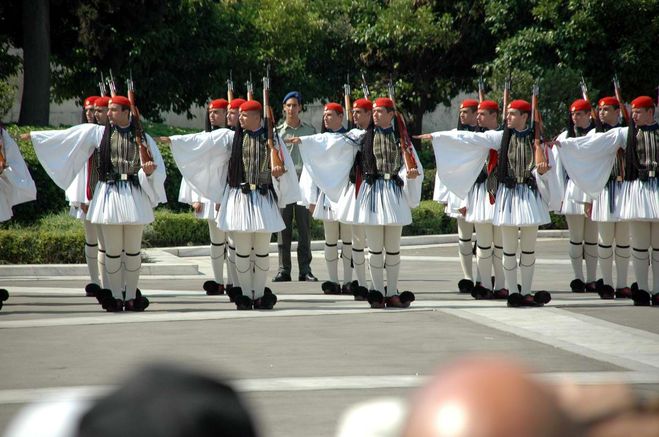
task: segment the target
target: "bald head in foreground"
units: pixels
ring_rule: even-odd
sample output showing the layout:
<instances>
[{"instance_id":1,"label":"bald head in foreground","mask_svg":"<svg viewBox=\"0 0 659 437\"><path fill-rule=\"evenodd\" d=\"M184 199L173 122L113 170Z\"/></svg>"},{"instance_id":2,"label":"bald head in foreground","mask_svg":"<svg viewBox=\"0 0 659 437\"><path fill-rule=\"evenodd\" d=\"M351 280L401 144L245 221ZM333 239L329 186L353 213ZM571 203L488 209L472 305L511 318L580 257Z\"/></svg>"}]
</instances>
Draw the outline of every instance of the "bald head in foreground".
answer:
<instances>
[{"instance_id":1,"label":"bald head in foreground","mask_svg":"<svg viewBox=\"0 0 659 437\"><path fill-rule=\"evenodd\" d=\"M460 361L445 369L432 379L412 400L409 417L403 433L404 437L546 437L556 436L567 437L577 435L572 423L559 408L557 399L547 388L531 379L525 368L513 362L499 358L480 358Z\"/></svg>"}]
</instances>

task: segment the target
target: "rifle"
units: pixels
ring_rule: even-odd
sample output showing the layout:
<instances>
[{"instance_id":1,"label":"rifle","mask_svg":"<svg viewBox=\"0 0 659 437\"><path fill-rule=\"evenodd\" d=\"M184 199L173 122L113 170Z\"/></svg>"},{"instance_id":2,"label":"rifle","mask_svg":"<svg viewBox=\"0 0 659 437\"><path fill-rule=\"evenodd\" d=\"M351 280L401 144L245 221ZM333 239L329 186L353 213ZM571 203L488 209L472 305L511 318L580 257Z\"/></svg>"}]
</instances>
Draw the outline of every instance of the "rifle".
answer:
<instances>
[{"instance_id":1,"label":"rifle","mask_svg":"<svg viewBox=\"0 0 659 437\"><path fill-rule=\"evenodd\" d=\"M6 156L4 148L4 141L2 135L2 134L4 130L4 126L0 122L0 174L2 174L5 168L7 168Z\"/></svg>"},{"instance_id":2,"label":"rifle","mask_svg":"<svg viewBox=\"0 0 659 437\"><path fill-rule=\"evenodd\" d=\"M597 131L601 131L602 126L601 125L601 121L598 115L595 107L593 107L588 96L588 90L583 76L582 75L580 85L582 93L582 98L586 101L591 105L591 117L596 127Z\"/></svg>"},{"instance_id":3,"label":"rifle","mask_svg":"<svg viewBox=\"0 0 659 437\"><path fill-rule=\"evenodd\" d=\"M254 100L254 92L252 78L251 71L250 73L250 79L246 82L247 98L248 102L250 100Z\"/></svg>"},{"instance_id":4,"label":"rifle","mask_svg":"<svg viewBox=\"0 0 659 437\"><path fill-rule=\"evenodd\" d=\"M539 94L539 86L536 82L533 87L532 92L533 93L532 100L532 112L531 123L534 134L534 158L536 167L541 163L547 163L548 158L545 154L544 146L543 145L544 141L543 124L538 102Z\"/></svg>"},{"instance_id":5,"label":"rifle","mask_svg":"<svg viewBox=\"0 0 659 437\"><path fill-rule=\"evenodd\" d=\"M511 100L510 94L511 88L511 82L512 82L510 72L504 82L503 100L502 105L503 103L502 112L502 125L505 127L507 123L507 110L508 105Z\"/></svg>"},{"instance_id":6,"label":"rifle","mask_svg":"<svg viewBox=\"0 0 659 437\"><path fill-rule=\"evenodd\" d=\"M229 103L233 100L234 96L234 84L232 78L232 72L230 69L230 75L228 80L227 78L227 99Z\"/></svg>"},{"instance_id":7,"label":"rifle","mask_svg":"<svg viewBox=\"0 0 659 437\"><path fill-rule=\"evenodd\" d=\"M370 100L370 93L365 77L364 73L362 71L361 75L362 79L362 84L361 86L364 97L365 98L368 100Z\"/></svg>"},{"instance_id":8,"label":"rifle","mask_svg":"<svg viewBox=\"0 0 659 437\"><path fill-rule=\"evenodd\" d=\"M117 94L116 87L112 73L112 70L109 71L109 76L107 80L107 82L110 92L110 96L114 98Z\"/></svg>"},{"instance_id":9,"label":"rifle","mask_svg":"<svg viewBox=\"0 0 659 437\"><path fill-rule=\"evenodd\" d=\"M479 102L482 103L485 99L485 94L484 85L483 76L481 75L478 82L478 92Z\"/></svg>"},{"instance_id":10,"label":"rifle","mask_svg":"<svg viewBox=\"0 0 659 437\"><path fill-rule=\"evenodd\" d=\"M351 92L351 88L349 82L349 74L346 78L346 82L344 85L344 110L346 114L347 126L348 131L353 128L352 115Z\"/></svg>"},{"instance_id":11,"label":"rifle","mask_svg":"<svg viewBox=\"0 0 659 437\"><path fill-rule=\"evenodd\" d=\"M393 83L390 77L388 88L389 97L394 103L395 116L399 133L399 139L407 171L418 170L417 164L414 155L414 148L409 135L404 118L397 108L395 101L395 92ZM415 176L411 178L417 177Z\"/></svg>"},{"instance_id":12,"label":"rifle","mask_svg":"<svg viewBox=\"0 0 659 437\"><path fill-rule=\"evenodd\" d=\"M266 76L263 77L263 112L264 122L267 133L267 145L270 152L271 169L278 167L282 168L284 173L286 171L280 151L274 146L274 118L269 98L270 88L269 66L268 64L266 71ZM249 100L250 91L248 86L248 98ZM247 85L251 85L251 81Z\"/></svg>"},{"instance_id":13,"label":"rifle","mask_svg":"<svg viewBox=\"0 0 659 437\"><path fill-rule=\"evenodd\" d=\"M101 76L100 82L98 84L101 97L106 97L108 93L108 92L105 79L104 78L102 71L100 74Z\"/></svg>"},{"instance_id":14,"label":"rifle","mask_svg":"<svg viewBox=\"0 0 659 437\"><path fill-rule=\"evenodd\" d=\"M135 126L135 139L139 147L140 159L143 165L154 160L146 144L143 127L141 121L139 111L136 105L136 100L134 88L134 84L132 78L132 71L130 77L127 81L127 92L131 107L130 110Z\"/></svg>"},{"instance_id":15,"label":"rifle","mask_svg":"<svg viewBox=\"0 0 659 437\"><path fill-rule=\"evenodd\" d=\"M622 99L622 95L620 86L619 81L615 74L613 78L614 92L615 96L619 103L621 113L626 124L629 126L630 120L630 116L628 112L625 104Z\"/></svg>"}]
</instances>

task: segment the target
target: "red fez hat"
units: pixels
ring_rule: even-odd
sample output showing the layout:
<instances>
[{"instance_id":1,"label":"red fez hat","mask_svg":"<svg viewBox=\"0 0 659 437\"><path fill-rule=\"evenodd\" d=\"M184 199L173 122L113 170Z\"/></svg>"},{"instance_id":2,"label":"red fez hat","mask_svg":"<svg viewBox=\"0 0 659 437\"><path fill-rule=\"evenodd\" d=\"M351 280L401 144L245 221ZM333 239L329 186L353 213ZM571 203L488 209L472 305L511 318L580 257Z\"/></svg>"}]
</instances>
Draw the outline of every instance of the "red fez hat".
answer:
<instances>
[{"instance_id":1,"label":"red fez hat","mask_svg":"<svg viewBox=\"0 0 659 437\"><path fill-rule=\"evenodd\" d=\"M654 108L654 102L652 98L648 96L639 96L631 102L632 104L632 108Z\"/></svg>"},{"instance_id":2,"label":"red fez hat","mask_svg":"<svg viewBox=\"0 0 659 437\"><path fill-rule=\"evenodd\" d=\"M108 107L110 99L110 97L104 96L96 99L94 103L94 106L99 107Z\"/></svg>"},{"instance_id":3,"label":"red fez hat","mask_svg":"<svg viewBox=\"0 0 659 437\"><path fill-rule=\"evenodd\" d=\"M599 106L620 106L620 104L617 98L612 96L608 96L610 97L604 97L599 100L598 105Z\"/></svg>"},{"instance_id":4,"label":"red fez hat","mask_svg":"<svg viewBox=\"0 0 659 437\"><path fill-rule=\"evenodd\" d=\"M369 100L365 98L361 98L356 100L352 103L354 108L359 108L363 109L367 111L371 111L373 107L373 103Z\"/></svg>"},{"instance_id":5,"label":"red fez hat","mask_svg":"<svg viewBox=\"0 0 659 437\"><path fill-rule=\"evenodd\" d=\"M260 111L262 110L262 106L258 101L254 100L250 100L245 102L241 104L240 109L240 111L244 112L255 111Z\"/></svg>"},{"instance_id":6,"label":"red fez hat","mask_svg":"<svg viewBox=\"0 0 659 437\"><path fill-rule=\"evenodd\" d=\"M499 111L499 106L497 102L490 100L484 100L478 104L478 109L481 110Z\"/></svg>"},{"instance_id":7,"label":"red fez hat","mask_svg":"<svg viewBox=\"0 0 659 437\"><path fill-rule=\"evenodd\" d=\"M479 104L479 102L477 100L473 99L464 99L460 106L460 109L469 108L474 108L474 109L478 108Z\"/></svg>"},{"instance_id":8,"label":"red fez hat","mask_svg":"<svg viewBox=\"0 0 659 437\"><path fill-rule=\"evenodd\" d=\"M115 96L110 98L109 104L116 104L128 107L130 106L130 101L127 97L123 96Z\"/></svg>"},{"instance_id":9,"label":"red fez hat","mask_svg":"<svg viewBox=\"0 0 659 437\"><path fill-rule=\"evenodd\" d=\"M246 100L241 98L233 98L229 105L230 110L231 109L239 109L242 104L246 102Z\"/></svg>"},{"instance_id":10,"label":"red fez hat","mask_svg":"<svg viewBox=\"0 0 659 437\"><path fill-rule=\"evenodd\" d=\"M521 112L531 112L531 107L530 103L524 100L514 100L508 105L508 109L513 109L517 110Z\"/></svg>"},{"instance_id":11,"label":"red fez hat","mask_svg":"<svg viewBox=\"0 0 659 437\"><path fill-rule=\"evenodd\" d=\"M208 109L225 109L228 107L229 103L226 99L220 98L221 99L216 99L211 101L209 104Z\"/></svg>"},{"instance_id":12,"label":"red fez hat","mask_svg":"<svg viewBox=\"0 0 659 437\"><path fill-rule=\"evenodd\" d=\"M583 99L576 99L570 106L570 112L583 111L589 111L592 109L591 104L587 101Z\"/></svg>"},{"instance_id":13,"label":"red fez hat","mask_svg":"<svg viewBox=\"0 0 659 437\"><path fill-rule=\"evenodd\" d=\"M384 97L380 97L382 98L376 98L373 106L376 107L382 107L387 108L394 109L394 103L392 99Z\"/></svg>"},{"instance_id":14,"label":"red fez hat","mask_svg":"<svg viewBox=\"0 0 659 437\"><path fill-rule=\"evenodd\" d=\"M340 104L332 102L330 102L326 104L324 108L325 111L335 111L340 114L343 114L343 108Z\"/></svg>"},{"instance_id":15,"label":"red fez hat","mask_svg":"<svg viewBox=\"0 0 659 437\"><path fill-rule=\"evenodd\" d=\"M100 96L88 96L84 101L84 108L91 107L89 106L94 106L95 102L99 97Z\"/></svg>"}]
</instances>

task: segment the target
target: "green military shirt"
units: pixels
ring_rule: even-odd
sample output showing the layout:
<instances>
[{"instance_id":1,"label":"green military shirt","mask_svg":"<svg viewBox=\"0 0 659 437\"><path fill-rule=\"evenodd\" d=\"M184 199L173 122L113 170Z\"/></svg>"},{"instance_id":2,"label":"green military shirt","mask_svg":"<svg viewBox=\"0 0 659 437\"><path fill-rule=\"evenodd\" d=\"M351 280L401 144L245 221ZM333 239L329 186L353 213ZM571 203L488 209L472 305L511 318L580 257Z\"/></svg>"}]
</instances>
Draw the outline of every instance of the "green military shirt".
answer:
<instances>
[{"instance_id":1,"label":"green military shirt","mask_svg":"<svg viewBox=\"0 0 659 437\"><path fill-rule=\"evenodd\" d=\"M306 136L316 134L316 129L308 123L302 121L298 127L292 127L288 125L285 118L277 128L277 131L283 142L286 138ZM300 177L303 165L299 149L299 145L295 144L286 144L287 148L294 163L298 179Z\"/></svg>"}]
</instances>

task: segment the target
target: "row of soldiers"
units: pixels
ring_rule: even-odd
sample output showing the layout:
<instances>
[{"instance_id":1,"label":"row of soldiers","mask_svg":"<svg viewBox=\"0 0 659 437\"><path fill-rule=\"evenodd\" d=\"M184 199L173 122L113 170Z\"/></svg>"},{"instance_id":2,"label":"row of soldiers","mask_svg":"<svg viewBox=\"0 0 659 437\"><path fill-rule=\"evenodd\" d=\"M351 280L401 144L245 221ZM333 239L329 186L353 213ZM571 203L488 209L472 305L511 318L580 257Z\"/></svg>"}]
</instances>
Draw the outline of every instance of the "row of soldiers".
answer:
<instances>
[{"instance_id":1,"label":"row of soldiers","mask_svg":"<svg viewBox=\"0 0 659 437\"><path fill-rule=\"evenodd\" d=\"M295 136L281 127L281 138L271 126L268 130L269 106L252 99L213 100L208 107L207 132L159 139L170 144L183 178L179 199L192 205L198 217L208 220L215 280L203 284L208 295L225 293L222 266L228 259L228 295L239 309L272 309L277 297L265 285L269 266L268 245L271 233L284 231L285 208L298 204L324 222L326 239L325 252L330 279L320 286L325 293L349 293L375 307L407 307L414 299L413 292L398 290L401 227L412 222L410 209L419 203L423 171L392 98L359 99L347 108L333 102L325 105L321 134ZM599 161L589 156L581 169L570 154L589 153L594 141L621 141L617 138L590 133L587 141L575 142L592 124L587 100L576 100L570 108L572 124L562 135L551 150L538 143L529 126L533 105L521 99L507 103L504 127L498 130L499 105L493 101L465 100L461 106L459 130L418 136L432 141L437 160L436 200L446 204L446 211L458 219L460 258L465 278L458 285L461 291L470 292L477 299L506 298L510 306L542 306L552 298L547 291L531 292L538 225L549 223L549 211L560 211L567 216L570 230L570 254L574 269L573 291L597 290L602 298L632 297L637 305L656 303L658 267L654 267L655 285L651 290L648 284L649 247L658 247L656 175L658 157L653 100L643 97L631 102L636 141L626 165L618 152L613 173L631 163L637 171L609 177L603 187L587 178L596 176L587 165ZM107 311L144 310L149 302L137 289L142 226L153 220L152 208L164 201L164 165L154 141L137 128L132 100L116 95L85 100L86 123L64 131L31 132L31 137L41 163L58 185L65 188L74 213L85 222L87 258L93 285L86 287ZM630 202L644 213L633 247L637 284L627 287L625 249L629 249L626 223L636 218L622 213ZM619 124L621 104L612 97L598 102L604 127ZM599 247L603 280L595 281L592 222L601 222ZM613 237L617 246L618 287L613 291L611 259ZM471 264L471 237L475 226L478 267L475 282ZM338 280L338 239L342 240L343 284ZM302 103L298 92L285 97L283 106ZM371 287L366 281L364 249L368 246ZM521 244L521 284L517 286L517 247ZM341 124L347 110L356 128L348 131ZM141 141L149 148L151 159L146 160L139 154ZM641 174L640 188L630 192L633 175ZM582 252L586 252L587 278L582 274ZM351 264L356 269L357 281L351 281ZM477 278L489 278L494 268L492 285ZM637 194L648 204L638 208Z\"/></svg>"}]
</instances>

